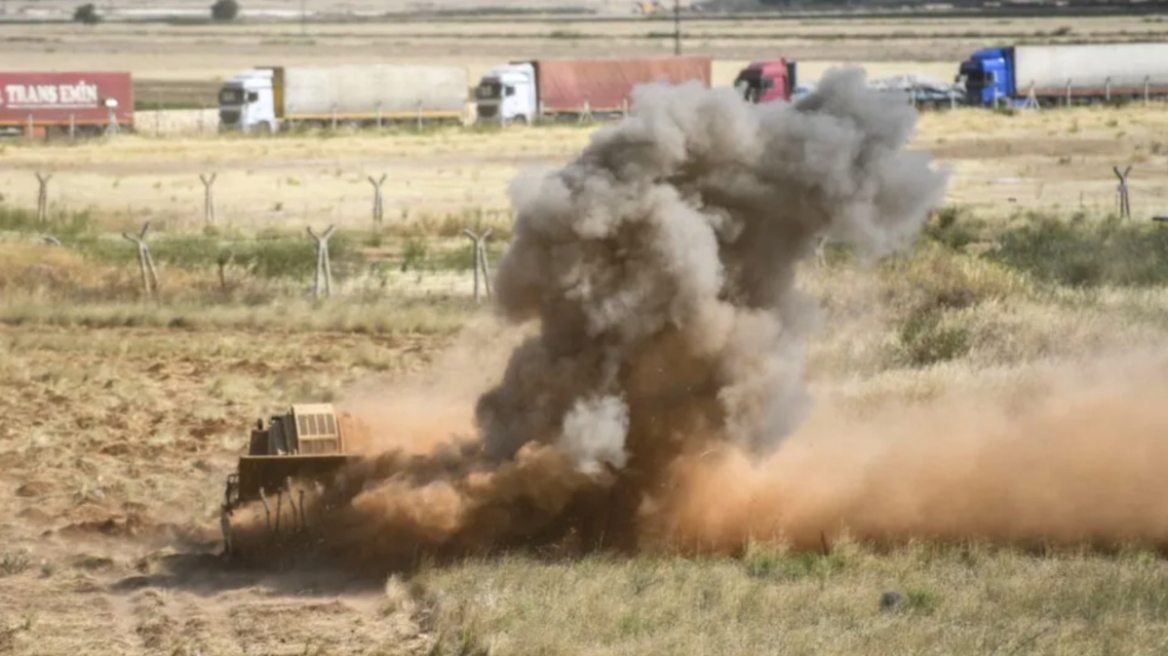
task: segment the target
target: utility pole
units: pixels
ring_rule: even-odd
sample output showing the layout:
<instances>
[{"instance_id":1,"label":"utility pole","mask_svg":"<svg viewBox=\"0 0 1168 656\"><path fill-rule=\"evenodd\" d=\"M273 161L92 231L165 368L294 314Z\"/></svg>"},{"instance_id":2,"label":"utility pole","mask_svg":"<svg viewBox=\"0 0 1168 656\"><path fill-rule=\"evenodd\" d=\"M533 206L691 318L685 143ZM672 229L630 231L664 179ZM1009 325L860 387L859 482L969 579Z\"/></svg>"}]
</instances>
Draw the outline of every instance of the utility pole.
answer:
<instances>
[{"instance_id":1,"label":"utility pole","mask_svg":"<svg viewBox=\"0 0 1168 656\"><path fill-rule=\"evenodd\" d=\"M674 0L674 52L675 56L681 55L681 41L680 0Z\"/></svg>"}]
</instances>

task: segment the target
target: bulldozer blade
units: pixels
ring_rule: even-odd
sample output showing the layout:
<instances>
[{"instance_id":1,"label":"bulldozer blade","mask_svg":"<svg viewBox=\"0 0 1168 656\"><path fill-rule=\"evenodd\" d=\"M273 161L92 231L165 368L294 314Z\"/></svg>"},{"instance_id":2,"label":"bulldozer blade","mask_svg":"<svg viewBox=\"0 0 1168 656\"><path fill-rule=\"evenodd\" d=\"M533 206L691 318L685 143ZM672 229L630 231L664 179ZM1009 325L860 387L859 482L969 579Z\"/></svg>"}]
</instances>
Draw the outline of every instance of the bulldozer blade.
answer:
<instances>
[{"instance_id":1,"label":"bulldozer blade","mask_svg":"<svg viewBox=\"0 0 1168 656\"><path fill-rule=\"evenodd\" d=\"M272 493L277 490L286 488L288 478L324 481L347 463L354 462L361 457L350 454L328 454L322 455L267 456L242 456L239 462L239 500L245 502L259 499L262 492Z\"/></svg>"}]
</instances>

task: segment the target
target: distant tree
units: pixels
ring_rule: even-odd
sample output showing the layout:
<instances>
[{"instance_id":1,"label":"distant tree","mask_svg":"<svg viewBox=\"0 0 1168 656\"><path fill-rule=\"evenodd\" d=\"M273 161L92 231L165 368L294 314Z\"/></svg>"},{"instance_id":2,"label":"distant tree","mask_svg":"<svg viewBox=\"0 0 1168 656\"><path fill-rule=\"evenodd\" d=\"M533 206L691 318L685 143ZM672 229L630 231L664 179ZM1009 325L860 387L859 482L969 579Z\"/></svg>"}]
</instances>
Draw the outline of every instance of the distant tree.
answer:
<instances>
[{"instance_id":1,"label":"distant tree","mask_svg":"<svg viewBox=\"0 0 1168 656\"><path fill-rule=\"evenodd\" d=\"M102 19L93 3L88 3L77 7L73 15L73 21L88 25L93 25L101 22Z\"/></svg>"},{"instance_id":2,"label":"distant tree","mask_svg":"<svg viewBox=\"0 0 1168 656\"><path fill-rule=\"evenodd\" d=\"M239 10L239 5L237 0L218 0L211 6L211 12L212 16L215 20L226 21L234 20L238 16Z\"/></svg>"}]
</instances>

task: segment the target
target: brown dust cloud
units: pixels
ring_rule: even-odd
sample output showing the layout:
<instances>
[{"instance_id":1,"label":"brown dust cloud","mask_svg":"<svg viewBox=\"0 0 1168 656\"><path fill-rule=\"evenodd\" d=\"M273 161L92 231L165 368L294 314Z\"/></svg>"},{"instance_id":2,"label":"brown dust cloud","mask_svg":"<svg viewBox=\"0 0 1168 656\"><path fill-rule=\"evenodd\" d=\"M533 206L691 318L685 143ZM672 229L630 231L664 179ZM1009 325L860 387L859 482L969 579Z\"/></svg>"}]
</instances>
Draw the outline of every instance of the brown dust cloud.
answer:
<instances>
[{"instance_id":1,"label":"brown dust cloud","mask_svg":"<svg viewBox=\"0 0 1168 656\"><path fill-rule=\"evenodd\" d=\"M426 381L356 394L346 404L372 426L366 456L310 502L308 540L350 562L395 568L418 560L526 549L566 555L598 550L736 553L752 540L782 540L811 549L845 535L880 543L922 539L990 540L995 542L1163 540L1168 534L1168 439L1168 404L1155 402L1156 372L1138 389L1068 390L1060 403L1037 403L1024 414L992 411L965 397L852 422L832 412L830 400L814 403L804 384L804 344L821 322L815 301L796 287L796 268L824 238L851 244L861 257L874 258L909 246L944 193L947 179L926 154L907 150L918 115L904 99L868 89L861 69L838 69L827 73L814 93L793 104L747 105L730 89L655 85L638 88L629 118L597 131L586 149L561 169L522 174L510 189L516 217L513 240L497 268L495 305L503 327L469 332Z\"/></svg>"}]
</instances>

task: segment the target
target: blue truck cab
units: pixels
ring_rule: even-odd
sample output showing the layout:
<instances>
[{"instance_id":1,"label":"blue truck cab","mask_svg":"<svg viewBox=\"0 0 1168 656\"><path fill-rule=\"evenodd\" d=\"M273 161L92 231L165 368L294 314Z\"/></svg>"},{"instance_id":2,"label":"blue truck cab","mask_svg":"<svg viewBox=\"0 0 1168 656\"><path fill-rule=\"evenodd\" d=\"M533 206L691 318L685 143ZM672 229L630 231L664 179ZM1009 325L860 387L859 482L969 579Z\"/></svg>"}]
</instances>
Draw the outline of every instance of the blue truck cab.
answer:
<instances>
[{"instance_id":1,"label":"blue truck cab","mask_svg":"<svg viewBox=\"0 0 1168 656\"><path fill-rule=\"evenodd\" d=\"M981 49L975 52L960 65L957 81L964 82L966 93L966 103L971 105L992 106L1000 99L1008 102L1016 96L1013 61L1014 57L1013 47Z\"/></svg>"}]
</instances>

